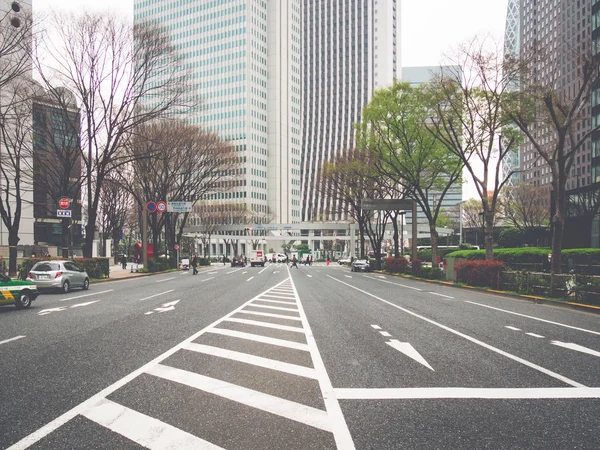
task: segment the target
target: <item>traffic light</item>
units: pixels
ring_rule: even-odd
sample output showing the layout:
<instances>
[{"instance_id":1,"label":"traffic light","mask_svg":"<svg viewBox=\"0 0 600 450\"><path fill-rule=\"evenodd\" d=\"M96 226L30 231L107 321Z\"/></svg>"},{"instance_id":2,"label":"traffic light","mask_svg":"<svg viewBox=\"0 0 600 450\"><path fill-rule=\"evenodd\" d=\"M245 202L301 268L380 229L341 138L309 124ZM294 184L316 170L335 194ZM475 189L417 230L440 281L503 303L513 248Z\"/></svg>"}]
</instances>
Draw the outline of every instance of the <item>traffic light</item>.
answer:
<instances>
[{"instance_id":1,"label":"traffic light","mask_svg":"<svg viewBox=\"0 0 600 450\"><path fill-rule=\"evenodd\" d=\"M10 20L10 24L15 28L19 28L21 25L21 20L19 16L19 14L21 11L21 7L18 1L13 1L11 5L12 14Z\"/></svg>"}]
</instances>

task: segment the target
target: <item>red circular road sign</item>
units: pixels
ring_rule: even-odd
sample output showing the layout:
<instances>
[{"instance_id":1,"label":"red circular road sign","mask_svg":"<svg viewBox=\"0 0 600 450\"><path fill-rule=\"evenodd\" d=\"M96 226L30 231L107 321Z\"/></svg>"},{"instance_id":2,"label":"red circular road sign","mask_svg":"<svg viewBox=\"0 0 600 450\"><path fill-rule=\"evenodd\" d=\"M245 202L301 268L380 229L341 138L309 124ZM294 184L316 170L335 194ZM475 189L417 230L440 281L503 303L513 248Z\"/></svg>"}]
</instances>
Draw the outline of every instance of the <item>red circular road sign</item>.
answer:
<instances>
[{"instance_id":1,"label":"red circular road sign","mask_svg":"<svg viewBox=\"0 0 600 450\"><path fill-rule=\"evenodd\" d=\"M60 198L58 202L58 206L62 209L68 209L70 206L70 199L65 197L61 198Z\"/></svg>"},{"instance_id":2,"label":"red circular road sign","mask_svg":"<svg viewBox=\"0 0 600 450\"><path fill-rule=\"evenodd\" d=\"M158 212L162 213L167 211L167 204L163 201L159 201L157 204L157 208Z\"/></svg>"},{"instance_id":3,"label":"red circular road sign","mask_svg":"<svg viewBox=\"0 0 600 450\"><path fill-rule=\"evenodd\" d=\"M148 201L146 205L146 207L147 211L151 213L155 212L157 208L157 204L153 201Z\"/></svg>"},{"instance_id":4,"label":"red circular road sign","mask_svg":"<svg viewBox=\"0 0 600 450\"><path fill-rule=\"evenodd\" d=\"M180 245L176 243L175 245L174 243L174 250L178 250L180 249Z\"/></svg>"}]
</instances>

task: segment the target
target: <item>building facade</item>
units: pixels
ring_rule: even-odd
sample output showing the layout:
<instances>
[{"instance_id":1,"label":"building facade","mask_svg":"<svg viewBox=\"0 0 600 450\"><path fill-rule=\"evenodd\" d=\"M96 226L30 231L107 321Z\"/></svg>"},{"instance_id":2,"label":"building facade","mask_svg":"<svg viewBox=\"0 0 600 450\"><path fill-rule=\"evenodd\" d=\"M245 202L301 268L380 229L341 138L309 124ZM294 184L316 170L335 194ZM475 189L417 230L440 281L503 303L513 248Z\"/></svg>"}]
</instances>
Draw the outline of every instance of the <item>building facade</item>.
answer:
<instances>
[{"instance_id":1,"label":"building facade","mask_svg":"<svg viewBox=\"0 0 600 450\"><path fill-rule=\"evenodd\" d=\"M301 121L302 117L301 60L301 22L302 4L300 0L221 0L191 1L170 3L167 8L162 0L134 0L134 24L150 23L159 25L166 30L192 73L197 91L202 100L202 107L188 119L192 122L216 133L235 146L241 166L235 176L236 186L226 192L209 193L199 202L206 204L230 204L247 209L251 220L257 223L289 223L301 221Z\"/></svg>"},{"instance_id":2,"label":"building facade","mask_svg":"<svg viewBox=\"0 0 600 450\"><path fill-rule=\"evenodd\" d=\"M410 83L414 87L428 82L437 74L443 73L454 74L461 70L456 66L424 66L422 67L402 67L402 81ZM458 207L463 200L462 183L456 181L448 190L442 200L442 209L450 215L457 214L454 218L458 223ZM440 199L440 192L431 191L427 193L429 203L432 209L435 208ZM417 223L422 224L428 224L427 219L422 209L418 206L417 215ZM407 211L405 215L406 219L406 224L412 224L412 211Z\"/></svg>"},{"instance_id":3,"label":"building facade","mask_svg":"<svg viewBox=\"0 0 600 450\"><path fill-rule=\"evenodd\" d=\"M302 133L302 221L345 220L344 208L320 191L319 173L325 161L331 161L346 150L354 147L355 141L354 123L360 123L362 108L367 105L376 89L392 84L395 78L400 78L400 36L399 32L400 0L303 0L302 73L303 90L302 95L303 114Z\"/></svg>"}]
</instances>

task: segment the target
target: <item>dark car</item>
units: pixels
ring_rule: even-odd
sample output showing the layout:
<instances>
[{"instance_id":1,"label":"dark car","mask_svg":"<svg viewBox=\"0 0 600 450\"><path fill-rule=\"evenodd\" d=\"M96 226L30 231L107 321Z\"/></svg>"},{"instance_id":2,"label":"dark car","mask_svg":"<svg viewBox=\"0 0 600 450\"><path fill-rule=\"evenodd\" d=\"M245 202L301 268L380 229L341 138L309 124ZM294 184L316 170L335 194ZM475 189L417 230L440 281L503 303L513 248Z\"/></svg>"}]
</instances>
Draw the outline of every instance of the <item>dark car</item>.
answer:
<instances>
[{"instance_id":1,"label":"dark car","mask_svg":"<svg viewBox=\"0 0 600 450\"><path fill-rule=\"evenodd\" d=\"M366 260L357 260L352 263L351 267L351 271L356 272L368 272L371 270L369 262Z\"/></svg>"},{"instance_id":2,"label":"dark car","mask_svg":"<svg viewBox=\"0 0 600 450\"><path fill-rule=\"evenodd\" d=\"M243 257L233 257L231 261L231 267L237 267L235 266L245 267L245 261Z\"/></svg>"}]
</instances>

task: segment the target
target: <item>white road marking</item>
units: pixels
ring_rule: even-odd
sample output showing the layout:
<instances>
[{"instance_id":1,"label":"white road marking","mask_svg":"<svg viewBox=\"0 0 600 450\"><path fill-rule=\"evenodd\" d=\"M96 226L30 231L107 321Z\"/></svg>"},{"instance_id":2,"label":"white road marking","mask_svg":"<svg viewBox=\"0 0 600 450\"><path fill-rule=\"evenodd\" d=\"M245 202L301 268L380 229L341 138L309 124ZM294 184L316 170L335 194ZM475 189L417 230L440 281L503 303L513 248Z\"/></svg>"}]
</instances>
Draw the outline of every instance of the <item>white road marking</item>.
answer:
<instances>
[{"instance_id":1,"label":"white road marking","mask_svg":"<svg viewBox=\"0 0 600 450\"><path fill-rule=\"evenodd\" d=\"M265 305L261 305L254 302L247 306L249 306L277 310L294 312L298 312L298 309L294 308L290 308L275 306Z\"/></svg>"},{"instance_id":2,"label":"white road marking","mask_svg":"<svg viewBox=\"0 0 600 450\"><path fill-rule=\"evenodd\" d=\"M222 448L159 420L113 402L107 399L103 399L94 406L81 413L84 417L147 448L158 449L200 449L205 450Z\"/></svg>"},{"instance_id":3,"label":"white road marking","mask_svg":"<svg viewBox=\"0 0 600 450\"><path fill-rule=\"evenodd\" d=\"M446 298L453 299L455 298L453 297L442 294L434 292L429 292L430 294Z\"/></svg>"},{"instance_id":4,"label":"white road marking","mask_svg":"<svg viewBox=\"0 0 600 450\"><path fill-rule=\"evenodd\" d=\"M385 279L386 279L386 277L382 275L378 275L378 278Z\"/></svg>"},{"instance_id":5,"label":"white road marking","mask_svg":"<svg viewBox=\"0 0 600 450\"><path fill-rule=\"evenodd\" d=\"M429 364L418 352L410 343L406 342L401 342L397 340L393 339L386 343L386 344L397 350L428 368L433 371L434 370Z\"/></svg>"},{"instance_id":6,"label":"white road marking","mask_svg":"<svg viewBox=\"0 0 600 450\"><path fill-rule=\"evenodd\" d=\"M586 398L600 398L600 388L588 388L584 387L578 388L569 387L545 388L466 388L452 387L440 388L428 387L426 388L378 388L368 389L341 388L335 389L335 393L339 399L373 399L462 399L563 399Z\"/></svg>"},{"instance_id":7,"label":"white road marking","mask_svg":"<svg viewBox=\"0 0 600 450\"><path fill-rule=\"evenodd\" d=\"M547 369L536 364L506 352L498 348L467 335L442 324L415 313L363 290L337 279L328 275L329 277L338 282L378 300L383 302L408 314L421 319L458 336L462 337L467 340L504 356L543 373L559 380L574 387L585 387L585 386L575 381Z\"/></svg>"},{"instance_id":8,"label":"white road marking","mask_svg":"<svg viewBox=\"0 0 600 450\"><path fill-rule=\"evenodd\" d=\"M91 293L68 298L58 300L61 302L68 301L81 298L87 297L95 295L105 294L106 293L114 291L112 289L110 290L95 292Z\"/></svg>"},{"instance_id":9,"label":"white road marking","mask_svg":"<svg viewBox=\"0 0 600 450\"><path fill-rule=\"evenodd\" d=\"M33 445L69 421L95 405L100 401L127 384L145 372L150 367L161 362L183 348L189 343L194 341L212 327L216 326L223 321L231 317L242 310L246 305L260 297L259 294L224 317L219 319L168 350L151 361L112 384L53 420L30 434L7 449L8 450L23 450ZM355 448L347 446L343 448ZM321 365L322 369L324 372L324 366ZM265 313L261 315L269 315Z\"/></svg>"},{"instance_id":10,"label":"white road marking","mask_svg":"<svg viewBox=\"0 0 600 450\"><path fill-rule=\"evenodd\" d=\"M405 285L399 283L395 283L390 281L384 280L379 279L372 276L369 276L365 275L366 278L371 278L371 279L386 283L395 285L406 288L418 291L422 291L422 289Z\"/></svg>"},{"instance_id":11,"label":"white road marking","mask_svg":"<svg viewBox=\"0 0 600 450\"><path fill-rule=\"evenodd\" d=\"M265 267L261 270L257 273L260 274L265 271L268 267L269 266Z\"/></svg>"},{"instance_id":12,"label":"white road marking","mask_svg":"<svg viewBox=\"0 0 600 450\"><path fill-rule=\"evenodd\" d=\"M142 301L157 297L175 291L172 289L161 293L155 294L145 298L140 299L139 301Z\"/></svg>"},{"instance_id":13,"label":"white road marking","mask_svg":"<svg viewBox=\"0 0 600 450\"><path fill-rule=\"evenodd\" d=\"M205 279L199 281L201 282L205 282L213 279L216 277L212 277L208 278Z\"/></svg>"},{"instance_id":14,"label":"white road marking","mask_svg":"<svg viewBox=\"0 0 600 450\"><path fill-rule=\"evenodd\" d=\"M529 318L535 320L576 330L593 334L600 335L600 332L590 330L573 326L560 323L536 317L514 312L495 307L490 306L470 301L464 301L467 303L488 308L491 309L523 317Z\"/></svg>"},{"instance_id":15,"label":"white road marking","mask_svg":"<svg viewBox=\"0 0 600 450\"><path fill-rule=\"evenodd\" d=\"M220 328L212 328L206 332L232 337L249 340L256 342L264 343L282 347L305 351L309 351L308 345L305 344L287 340L268 337L266 336L232 330Z\"/></svg>"},{"instance_id":16,"label":"white road marking","mask_svg":"<svg viewBox=\"0 0 600 450\"><path fill-rule=\"evenodd\" d=\"M175 305L180 302L180 300L176 300L174 301L165 303L160 307L156 308L152 311L146 312L145 315L149 315L154 313L155 312L162 313L174 310L175 309Z\"/></svg>"},{"instance_id":17,"label":"white road marking","mask_svg":"<svg viewBox=\"0 0 600 450\"><path fill-rule=\"evenodd\" d=\"M242 274L246 274L249 272L245 271L243 272L242 273Z\"/></svg>"},{"instance_id":18,"label":"white road marking","mask_svg":"<svg viewBox=\"0 0 600 450\"><path fill-rule=\"evenodd\" d=\"M385 331L380 331L380 334L386 337L391 337L391 334Z\"/></svg>"},{"instance_id":19,"label":"white road marking","mask_svg":"<svg viewBox=\"0 0 600 450\"><path fill-rule=\"evenodd\" d=\"M288 268L289 283L294 292L298 306L303 326L306 331L306 338L310 351L313 365L319 376L319 384L329 419L332 424L332 430L336 444L338 449L350 450L354 450L355 446L340 406L321 356L312 331L296 288Z\"/></svg>"},{"instance_id":20,"label":"white road marking","mask_svg":"<svg viewBox=\"0 0 600 450\"><path fill-rule=\"evenodd\" d=\"M215 274L219 273L216 271L212 271L214 272L209 272L206 274L212 274L210 275Z\"/></svg>"},{"instance_id":21,"label":"white road marking","mask_svg":"<svg viewBox=\"0 0 600 450\"><path fill-rule=\"evenodd\" d=\"M524 333L526 334L533 337L538 338L544 338L544 336L536 334L531 332L526 332L528 333Z\"/></svg>"},{"instance_id":22,"label":"white road marking","mask_svg":"<svg viewBox=\"0 0 600 450\"><path fill-rule=\"evenodd\" d=\"M168 278L162 279L155 281L155 283L159 283L175 279L177 277L172 277Z\"/></svg>"},{"instance_id":23,"label":"white road marking","mask_svg":"<svg viewBox=\"0 0 600 450\"><path fill-rule=\"evenodd\" d=\"M290 305L296 305L296 303L294 302L290 302L277 300L273 300L260 298L251 303L255 304L258 301L269 303L283 304Z\"/></svg>"},{"instance_id":24,"label":"white road marking","mask_svg":"<svg viewBox=\"0 0 600 450\"><path fill-rule=\"evenodd\" d=\"M316 371L312 368L270 359L249 354L201 344L194 343L190 343L183 348L188 350L210 355L245 363L282 372L300 376L312 379L317 379Z\"/></svg>"},{"instance_id":25,"label":"white road marking","mask_svg":"<svg viewBox=\"0 0 600 450\"><path fill-rule=\"evenodd\" d=\"M352 277L351 275L345 275L345 277L349 278L353 278Z\"/></svg>"},{"instance_id":26,"label":"white road marking","mask_svg":"<svg viewBox=\"0 0 600 450\"><path fill-rule=\"evenodd\" d=\"M240 313L252 315L256 315L268 317L278 318L292 320L297 321L301 321L301 319L297 317L295 317L284 315L268 313L266 313L255 311L240 310L235 313Z\"/></svg>"},{"instance_id":27,"label":"white road marking","mask_svg":"<svg viewBox=\"0 0 600 450\"><path fill-rule=\"evenodd\" d=\"M242 270L241 268L239 269L233 270L226 273L227 274L235 273L236 272Z\"/></svg>"},{"instance_id":28,"label":"white road marking","mask_svg":"<svg viewBox=\"0 0 600 450\"><path fill-rule=\"evenodd\" d=\"M97 300L93 301L84 303L81 303L70 306L70 308L74 308L78 307L87 306L95 303L100 301L101 300Z\"/></svg>"},{"instance_id":29,"label":"white road marking","mask_svg":"<svg viewBox=\"0 0 600 450\"><path fill-rule=\"evenodd\" d=\"M588 348L577 344L571 343L566 343L558 341L552 341L551 343L554 345L573 350L588 354L595 356L600 357L600 352Z\"/></svg>"},{"instance_id":30,"label":"white road marking","mask_svg":"<svg viewBox=\"0 0 600 450\"><path fill-rule=\"evenodd\" d=\"M304 333L303 328L289 326L276 324L268 322L257 321L253 320L245 319L233 318L224 319L227 321L257 326L282 330L296 332L300 333Z\"/></svg>"},{"instance_id":31,"label":"white road marking","mask_svg":"<svg viewBox=\"0 0 600 450\"><path fill-rule=\"evenodd\" d=\"M307 273L307 277L312 277L312 275L308 274Z\"/></svg>"},{"instance_id":32,"label":"white road marking","mask_svg":"<svg viewBox=\"0 0 600 450\"><path fill-rule=\"evenodd\" d=\"M376 330L381 330L381 327L377 325L372 325L370 326Z\"/></svg>"},{"instance_id":33,"label":"white road marking","mask_svg":"<svg viewBox=\"0 0 600 450\"><path fill-rule=\"evenodd\" d=\"M8 343L16 340L21 339L27 337L24 335L20 335L22 336L17 336L12 338L1 341L0 340L0 345Z\"/></svg>"},{"instance_id":34,"label":"white road marking","mask_svg":"<svg viewBox=\"0 0 600 450\"><path fill-rule=\"evenodd\" d=\"M516 331L521 331L520 329L512 326L505 326L505 328L510 329Z\"/></svg>"},{"instance_id":35,"label":"white road marking","mask_svg":"<svg viewBox=\"0 0 600 450\"><path fill-rule=\"evenodd\" d=\"M293 292L289 289L272 289L274 290L270 290L269 293L284 294L293 296ZM264 295L268 295L267 293Z\"/></svg>"},{"instance_id":36,"label":"white road marking","mask_svg":"<svg viewBox=\"0 0 600 450\"><path fill-rule=\"evenodd\" d=\"M60 312L66 310L67 308L65 305L64 307L60 307L45 309L39 312L38 311L38 315L42 316L50 314L53 312Z\"/></svg>"},{"instance_id":37,"label":"white road marking","mask_svg":"<svg viewBox=\"0 0 600 450\"><path fill-rule=\"evenodd\" d=\"M260 297L265 297L282 299L286 299L290 300L295 298L293 296L285 295L266 294Z\"/></svg>"},{"instance_id":38,"label":"white road marking","mask_svg":"<svg viewBox=\"0 0 600 450\"><path fill-rule=\"evenodd\" d=\"M253 276L248 279L246 280L249 281L250 281L255 277Z\"/></svg>"},{"instance_id":39,"label":"white road marking","mask_svg":"<svg viewBox=\"0 0 600 450\"><path fill-rule=\"evenodd\" d=\"M188 386L240 403L326 431L332 431L326 411L304 405L230 383L191 372L158 364L149 368L146 372L152 375Z\"/></svg>"}]
</instances>

